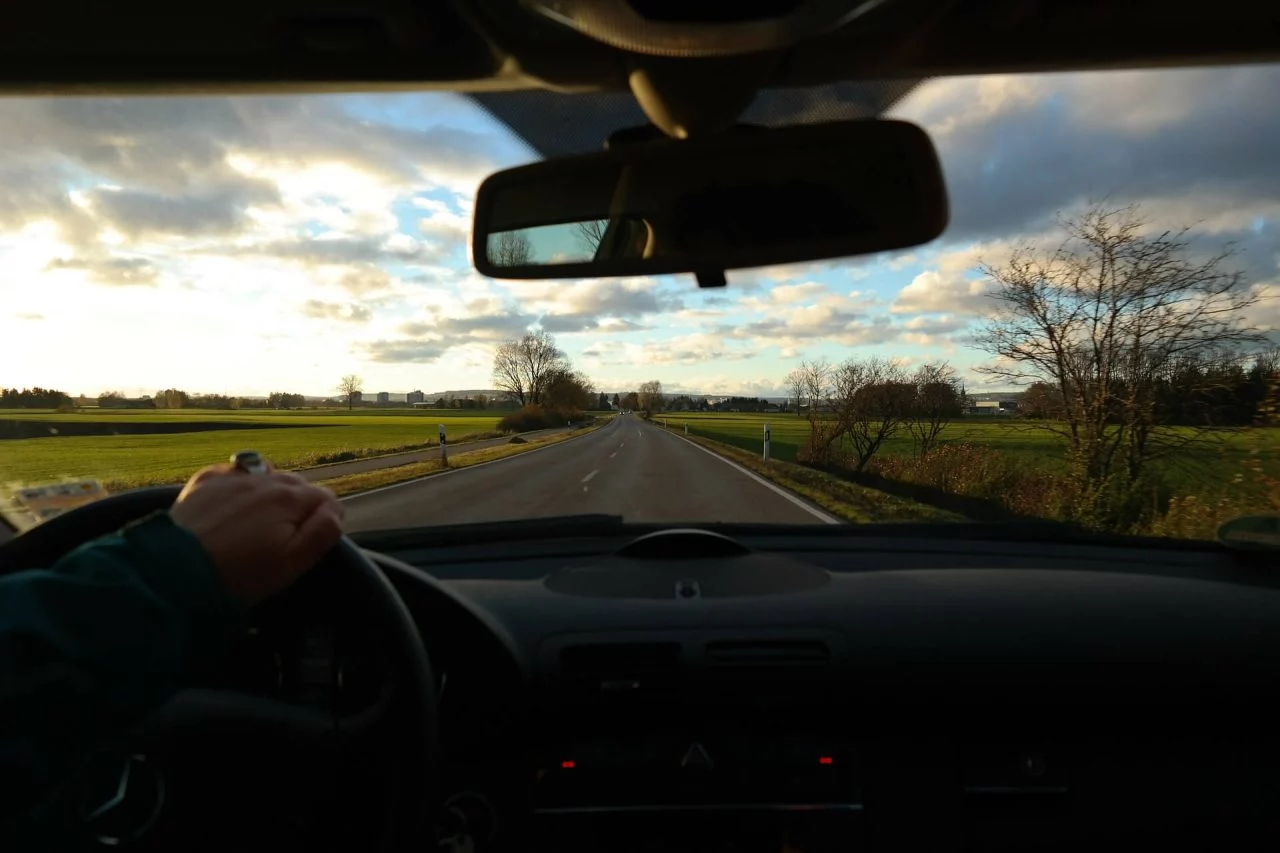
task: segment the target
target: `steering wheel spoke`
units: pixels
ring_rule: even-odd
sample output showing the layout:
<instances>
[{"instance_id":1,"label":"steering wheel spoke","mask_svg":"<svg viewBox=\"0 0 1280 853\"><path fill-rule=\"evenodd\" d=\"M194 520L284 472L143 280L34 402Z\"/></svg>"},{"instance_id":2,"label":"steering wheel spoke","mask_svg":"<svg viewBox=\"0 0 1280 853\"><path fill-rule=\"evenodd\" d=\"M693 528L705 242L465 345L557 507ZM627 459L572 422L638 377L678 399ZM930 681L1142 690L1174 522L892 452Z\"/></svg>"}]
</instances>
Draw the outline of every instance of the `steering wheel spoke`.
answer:
<instances>
[{"instance_id":1,"label":"steering wheel spoke","mask_svg":"<svg viewBox=\"0 0 1280 853\"><path fill-rule=\"evenodd\" d=\"M279 700L226 690L190 689L179 693L142 723L134 737L140 745L159 746L172 745L188 738L204 738L221 735L248 738L265 737L282 744L308 745L340 731L340 722L333 714L316 709L291 704Z\"/></svg>"}]
</instances>

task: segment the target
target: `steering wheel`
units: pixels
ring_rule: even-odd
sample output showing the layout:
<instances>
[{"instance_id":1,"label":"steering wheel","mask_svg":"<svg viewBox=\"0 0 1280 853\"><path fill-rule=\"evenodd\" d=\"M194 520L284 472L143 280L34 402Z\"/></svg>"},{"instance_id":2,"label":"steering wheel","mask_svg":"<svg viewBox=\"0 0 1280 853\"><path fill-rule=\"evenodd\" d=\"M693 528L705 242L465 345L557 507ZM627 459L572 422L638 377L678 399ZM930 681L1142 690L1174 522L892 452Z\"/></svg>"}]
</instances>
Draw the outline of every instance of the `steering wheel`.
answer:
<instances>
[{"instance_id":1,"label":"steering wheel","mask_svg":"<svg viewBox=\"0 0 1280 853\"><path fill-rule=\"evenodd\" d=\"M306 767L347 756L394 745L394 771L387 797L374 800L385 805L386 815L369 815L359 849L433 849L433 826L438 806L433 775L437 722L436 689L431 665L413 618L392 584L366 555L345 536L303 582L322 574L341 586L341 607L376 634L379 657L389 674L387 690L373 707L346 717L269 698L229 690L191 689L178 693L158 711L141 722L128 738L129 750L144 756L162 754L184 745L238 742L306 757ZM175 486L135 490L104 498L50 519L5 545L5 569L46 567L77 546L153 512L171 507L181 488ZM97 809L93 821L109 826L113 798L109 796ZM124 764L119 788L123 794L130 777L130 765ZM111 844L111 830L96 831L100 842ZM163 804L158 804L146 827L155 826ZM382 774L387 768L373 763Z\"/></svg>"}]
</instances>

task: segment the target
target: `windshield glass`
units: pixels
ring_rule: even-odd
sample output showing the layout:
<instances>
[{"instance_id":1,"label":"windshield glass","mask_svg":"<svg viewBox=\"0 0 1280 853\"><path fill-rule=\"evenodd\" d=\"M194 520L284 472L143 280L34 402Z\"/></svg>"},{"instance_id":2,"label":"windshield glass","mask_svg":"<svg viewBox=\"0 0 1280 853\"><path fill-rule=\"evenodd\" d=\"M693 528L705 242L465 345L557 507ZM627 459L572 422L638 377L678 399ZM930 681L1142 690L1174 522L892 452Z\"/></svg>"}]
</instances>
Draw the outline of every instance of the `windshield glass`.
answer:
<instances>
[{"instance_id":1,"label":"windshield glass","mask_svg":"<svg viewBox=\"0 0 1280 853\"><path fill-rule=\"evenodd\" d=\"M596 513L655 523L807 523L1053 519L1112 533L1208 539L1226 519L1280 510L1275 437L1280 189L1280 69L1257 67L959 78L922 83L889 112L924 126L938 146L951 199L951 224L941 239L911 252L731 273L727 289L699 291L688 277L515 282L486 279L472 270L468 238L475 187L489 172L535 159L510 130L465 97L441 94L0 100L0 482L4 515L20 529L103 493L182 481L199 468L249 448L345 496L352 531ZM586 222L549 233L537 251L566 260L593 255L606 223ZM517 265L535 249L515 237L489 249Z\"/></svg>"}]
</instances>

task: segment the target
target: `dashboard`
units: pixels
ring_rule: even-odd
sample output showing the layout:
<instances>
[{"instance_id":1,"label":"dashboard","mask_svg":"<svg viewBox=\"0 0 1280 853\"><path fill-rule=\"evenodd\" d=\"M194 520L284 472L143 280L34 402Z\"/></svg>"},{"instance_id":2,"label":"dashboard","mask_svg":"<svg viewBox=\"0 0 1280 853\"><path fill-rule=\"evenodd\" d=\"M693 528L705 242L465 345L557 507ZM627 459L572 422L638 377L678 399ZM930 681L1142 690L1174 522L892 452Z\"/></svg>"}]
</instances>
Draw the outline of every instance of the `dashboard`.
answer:
<instances>
[{"instance_id":1,"label":"dashboard","mask_svg":"<svg viewBox=\"0 0 1280 853\"><path fill-rule=\"evenodd\" d=\"M675 531L636 540L634 534L394 548L374 555L415 617L437 672L446 853L509 850L679 850L808 853L855 849L1046 849L1167 843L1242 844L1280 838L1280 740L1275 723L1280 695L1280 568L1208 548L1150 549L990 540L872 536L844 539L796 532L728 535ZM282 664L250 667L261 683L312 702L373 702L380 680L376 659L338 625L297 632L287 649L265 642Z\"/></svg>"}]
</instances>

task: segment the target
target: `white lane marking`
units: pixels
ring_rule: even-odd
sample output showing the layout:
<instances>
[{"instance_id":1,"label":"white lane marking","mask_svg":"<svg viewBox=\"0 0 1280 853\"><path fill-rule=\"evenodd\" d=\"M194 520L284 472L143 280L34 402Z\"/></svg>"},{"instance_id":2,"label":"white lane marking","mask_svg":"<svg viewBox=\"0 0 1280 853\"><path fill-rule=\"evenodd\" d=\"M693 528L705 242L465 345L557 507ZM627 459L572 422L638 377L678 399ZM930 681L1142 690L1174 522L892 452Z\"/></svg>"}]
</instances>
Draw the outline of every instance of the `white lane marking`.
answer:
<instances>
[{"instance_id":1,"label":"white lane marking","mask_svg":"<svg viewBox=\"0 0 1280 853\"><path fill-rule=\"evenodd\" d=\"M810 505L797 496L779 486L768 481L742 466L680 435L672 434L676 438L687 443L701 451L726 464L759 483L827 524L843 524L843 521L824 512Z\"/></svg>"},{"instance_id":2,"label":"white lane marking","mask_svg":"<svg viewBox=\"0 0 1280 853\"><path fill-rule=\"evenodd\" d=\"M598 469L595 469L585 476L581 481L584 484L590 481L598 473Z\"/></svg>"},{"instance_id":3,"label":"white lane marking","mask_svg":"<svg viewBox=\"0 0 1280 853\"><path fill-rule=\"evenodd\" d=\"M637 430L637 434L640 438L644 438L644 434L639 430Z\"/></svg>"},{"instance_id":4,"label":"white lane marking","mask_svg":"<svg viewBox=\"0 0 1280 853\"><path fill-rule=\"evenodd\" d=\"M589 489L590 488L584 485L583 487L583 491L584 493L588 492Z\"/></svg>"},{"instance_id":5,"label":"white lane marking","mask_svg":"<svg viewBox=\"0 0 1280 853\"><path fill-rule=\"evenodd\" d=\"M610 458L613 458L617 456L617 451L613 452L615 453L610 454Z\"/></svg>"},{"instance_id":6,"label":"white lane marking","mask_svg":"<svg viewBox=\"0 0 1280 853\"><path fill-rule=\"evenodd\" d=\"M338 500L346 501L395 489L464 472L491 465L518 459L576 441L589 436L594 433L585 433L568 440L526 451L510 456L479 463L465 467L430 474L410 480L344 496ZM319 485L323 485L323 481L319 481Z\"/></svg>"}]
</instances>

